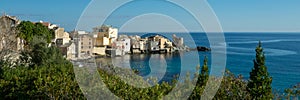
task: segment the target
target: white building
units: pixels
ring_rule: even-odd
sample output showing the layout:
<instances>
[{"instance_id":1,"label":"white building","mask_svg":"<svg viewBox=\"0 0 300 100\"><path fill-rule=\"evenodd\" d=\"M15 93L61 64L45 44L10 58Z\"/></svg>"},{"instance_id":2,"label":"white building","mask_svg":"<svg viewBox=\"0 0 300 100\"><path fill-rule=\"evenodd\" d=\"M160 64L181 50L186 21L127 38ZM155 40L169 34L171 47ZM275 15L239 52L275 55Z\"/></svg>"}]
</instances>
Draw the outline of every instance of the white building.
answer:
<instances>
[{"instance_id":1,"label":"white building","mask_svg":"<svg viewBox=\"0 0 300 100\"><path fill-rule=\"evenodd\" d=\"M144 51L148 50L148 46L147 39L142 39L139 41L140 49L140 50Z\"/></svg>"},{"instance_id":2,"label":"white building","mask_svg":"<svg viewBox=\"0 0 300 100\"><path fill-rule=\"evenodd\" d=\"M87 35L88 33L84 31L78 31L78 33L77 31L78 35Z\"/></svg>"},{"instance_id":3,"label":"white building","mask_svg":"<svg viewBox=\"0 0 300 100\"><path fill-rule=\"evenodd\" d=\"M50 24L48 27L49 29L53 29L57 27L58 27L58 26L54 24Z\"/></svg>"},{"instance_id":4,"label":"white building","mask_svg":"<svg viewBox=\"0 0 300 100\"><path fill-rule=\"evenodd\" d=\"M108 38L110 38L113 43L118 37L118 29L117 28L109 27L108 32L109 33Z\"/></svg>"},{"instance_id":5,"label":"white building","mask_svg":"<svg viewBox=\"0 0 300 100\"><path fill-rule=\"evenodd\" d=\"M131 41L128 37L127 39L123 39L124 45L124 51L125 53L129 53L131 48L131 47L130 43L131 45L130 41Z\"/></svg>"},{"instance_id":6,"label":"white building","mask_svg":"<svg viewBox=\"0 0 300 100\"><path fill-rule=\"evenodd\" d=\"M125 49L124 51L125 47L125 42L123 41L116 41L112 44L114 45L112 46L115 51L116 49L115 53L117 53L114 55L119 56L125 55Z\"/></svg>"}]
</instances>

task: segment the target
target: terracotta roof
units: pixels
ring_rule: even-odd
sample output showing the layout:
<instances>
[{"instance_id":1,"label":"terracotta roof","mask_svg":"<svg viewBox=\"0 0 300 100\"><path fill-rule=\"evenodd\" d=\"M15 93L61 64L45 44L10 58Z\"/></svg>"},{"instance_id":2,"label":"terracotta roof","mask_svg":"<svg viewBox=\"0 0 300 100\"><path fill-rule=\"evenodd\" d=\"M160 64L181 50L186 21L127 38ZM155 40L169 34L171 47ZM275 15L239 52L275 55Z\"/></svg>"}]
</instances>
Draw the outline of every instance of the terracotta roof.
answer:
<instances>
[{"instance_id":1,"label":"terracotta roof","mask_svg":"<svg viewBox=\"0 0 300 100\"><path fill-rule=\"evenodd\" d=\"M50 27L50 23L48 22L44 22L40 23L43 24L43 25L48 27L49 25Z\"/></svg>"}]
</instances>

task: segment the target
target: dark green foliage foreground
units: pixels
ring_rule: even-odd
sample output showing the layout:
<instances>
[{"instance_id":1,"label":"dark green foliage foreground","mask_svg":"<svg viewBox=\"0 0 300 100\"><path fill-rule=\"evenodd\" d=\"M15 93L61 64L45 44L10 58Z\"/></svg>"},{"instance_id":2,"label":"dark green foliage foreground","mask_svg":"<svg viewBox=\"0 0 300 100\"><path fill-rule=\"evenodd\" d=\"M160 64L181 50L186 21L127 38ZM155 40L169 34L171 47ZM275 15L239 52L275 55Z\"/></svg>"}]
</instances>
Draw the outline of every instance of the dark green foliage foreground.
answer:
<instances>
[{"instance_id":1,"label":"dark green foliage foreground","mask_svg":"<svg viewBox=\"0 0 300 100\"><path fill-rule=\"evenodd\" d=\"M43 43L41 44L37 44L33 47L39 46L41 48L33 50L30 52L26 52L27 55L22 58L27 59L32 58L29 64L23 64L19 63L19 64L13 66L9 63L2 61L0 63L1 68L0 87L1 92L0 93L0 99L42 99L65 99L84 98L81 92L74 75L73 69L73 65L69 61L65 60L56 47L52 47L46 48Z\"/></svg>"},{"instance_id":2,"label":"dark green foliage foreground","mask_svg":"<svg viewBox=\"0 0 300 100\"><path fill-rule=\"evenodd\" d=\"M13 68L11 68L6 64L2 62L1 67L0 89L2 90L0 93L0 99L84 99L84 96L81 91L75 79L75 77L72 64L65 60L59 62L61 63L51 63L44 62L45 65L40 65L32 64L32 66L16 66ZM169 93L173 89L173 85L167 83L157 84L150 88L136 88L125 83L119 77L109 73L103 70L99 69L100 76L109 89L113 93L120 98L127 99L142 99L146 100L153 99L158 99ZM215 97L216 99L241 98L246 98L247 94L245 90L246 83L240 78L235 77L234 75L229 72L227 72L220 89ZM199 99L204 88L204 86L200 85L196 85L194 90L190 97L190 98L195 99ZM207 74L208 68L205 72L202 67L202 71L199 76ZM142 78L138 78L133 80L137 82L141 82L144 80ZM178 94L169 99L175 99L176 97L180 97L180 94ZM114 69L117 70L128 71L128 69ZM182 90L180 91L183 93L186 91ZM189 80L184 82L190 82ZM206 78L203 79L207 80ZM236 95L241 94L243 95Z\"/></svg>"},{"instance_id":3,"label":"dark green foliage foreground","mask_svg":"<svg viewBox=\"0 0 300 100\"><path fill-rule=\"evenodd\" d=\"M38 65L32 64L32 66L18 66L11 68L6 64L2 62L1 66L0 89L0 99L65 99L85 99L85 98L76 81L71 62L64 60L59 63L43 63L44 65ZM99 69L99 72L102 79L106 84L110 91L120 98L127 99L131 98L132 99L146 100L151 99L157 99L161 98L173 89L173 85L166 83L161 84L157 84L150 88L140 89L142 88L136 88L125 83L119 77L112 74L108 73L103 70ZM235 76L227 70L220 87L214 98L214 99L218 100L243 99L250 99L252 98L250 94L247 90L247 82L240 76ZM191 99L199 99L204 88L205 87L197 84L193 92L190 96ZM293 93L289 96L299 96L299 87L298 92L294 88L289 90ZM137 82L142 81L142 78L134 80ZM101 87L97 87L93 88L101 90ZM174 98L170 98L172 99L177 98L175 94ZM181 90L183 94L186 91ZM128 70L126 69L119 69L122 70ZM179 96L180 94L176 95Z\"/></svg>"},{"instance_id":4,"label":"dark green foliage foreground","mask_svg":"<svg viewBox=\"0 0 300 100\"><path fill-rule=\"evenodd\" d=\"M52 64L48 66L29 66L31 67L18 66L14 68L9 68L9 67L2 64L2 68L3 72L1 76L0 83L0 90L1 88L0 98L5 99L35 99L39 98L44 99L52 99L57 98L55 99L62 98L66 99L79 98L83 98L83 96L79 88L75 79L74 80L74 75L71 63L66 62L65 64Z\"/></svg>"}]
</instances>

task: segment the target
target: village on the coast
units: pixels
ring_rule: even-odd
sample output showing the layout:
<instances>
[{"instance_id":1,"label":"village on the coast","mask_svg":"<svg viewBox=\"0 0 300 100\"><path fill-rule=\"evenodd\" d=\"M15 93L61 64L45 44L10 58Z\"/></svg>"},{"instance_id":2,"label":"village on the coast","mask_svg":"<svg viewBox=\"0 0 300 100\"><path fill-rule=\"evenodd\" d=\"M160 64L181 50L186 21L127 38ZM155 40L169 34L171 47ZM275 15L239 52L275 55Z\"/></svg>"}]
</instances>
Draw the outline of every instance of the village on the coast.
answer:
<instances>
[{"instance_id":1,"label":"village on the coast","mask_svg":"<svg viewBox=\"0 0 300 100\"><path fill-rule=\"evenodd\" d=\"M130 35L119 35L118 29L108 25L103 25L93 28L93 32L79 31L74 31L70 33L64 32L62 27L60 32L56 32L57 36L55 40L55 44L60 47L67 59L86 59L92 57L100 57L107 56L109 57L122 56L126 54L132 54L165 53L170 53L180 51L187 51L190 49L184 45L183 38L178 37L175 35L173 35L173 41L162 35L153 33L149 34L145 37L136 35L128 36Z\"/></svg>"},{"instance_id":2,"label":"village on the coast","mask_svg":"<svg viewBox=\"0 0 300 100\"><path fill-rule=\"evenodd\" d=\"M56 45L61 51L66 58L66 59L73 60L87 59L93 57L109 57L122 56L128 54L139 54L162 53L169 53L185 51L189 51L191 49L184 44L184 39L173 34L172 39L171 40L164 36L156 33L147 34L143 36L133 35L132 36L126 35L120 35L118 29L112 26L108 25L103 25L94 27L92 32L88 32L84 31L76 30L70 32L66 32L64 28L59 26L55 24L48 22L38 21L40 22L31 22L34 23L40 23L50 29L54 30L55 34L54 38L49 45L50 46ZM16 42L15 41L16 48L15 46L16 51L24 49L24 40L20 39L21 38L15 36L15 34L11 34L10 36L5 38L15 38ZM0 19L2 21L8 21L12 22L12 26L17 26L22 21L18 19L14 16L4 15ZM1 38L0 45L0 50L5 46L6 40Z\"/></svg>"}]
</instances>

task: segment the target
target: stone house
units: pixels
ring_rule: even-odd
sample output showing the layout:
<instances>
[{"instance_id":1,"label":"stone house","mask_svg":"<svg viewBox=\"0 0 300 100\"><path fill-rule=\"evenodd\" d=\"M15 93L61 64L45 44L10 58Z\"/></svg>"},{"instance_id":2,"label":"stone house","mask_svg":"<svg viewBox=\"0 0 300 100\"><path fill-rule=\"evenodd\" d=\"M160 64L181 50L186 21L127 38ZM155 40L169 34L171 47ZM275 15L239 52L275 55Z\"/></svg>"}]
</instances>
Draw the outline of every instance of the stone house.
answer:
<instances>
[{"instance_id":1,"label":"stone house","mask_svg":"<svg viewBox=\"0 0 300 100\"><path fill-rule=\"evenodd\" d=\"M86 56L92 56L93 52L93 37L88 34L82 34L84 35L79 35L80 40L79 44L80 42L80 48L79 46L80 50L80 54Z\"/></svg>"},{"instance_id":2,"label":"stone house","mask_svg":"<svg viewBox=\"0 0 300 100\"><path fill-rule=\"evenodd\" d=\"M17 17L6 15L4 13L4 15L0 17L0 59L5 59L2 57L5 57L7 55L15 55L10 53L17 53L22 50L24 49L24 45L25 41L24 40L17 37L17 31L16 27L20 24L21 21L16 18ZM19 57L12 57L13 59L17 59Z\"/></svg>"}]
</instances>

